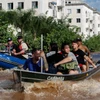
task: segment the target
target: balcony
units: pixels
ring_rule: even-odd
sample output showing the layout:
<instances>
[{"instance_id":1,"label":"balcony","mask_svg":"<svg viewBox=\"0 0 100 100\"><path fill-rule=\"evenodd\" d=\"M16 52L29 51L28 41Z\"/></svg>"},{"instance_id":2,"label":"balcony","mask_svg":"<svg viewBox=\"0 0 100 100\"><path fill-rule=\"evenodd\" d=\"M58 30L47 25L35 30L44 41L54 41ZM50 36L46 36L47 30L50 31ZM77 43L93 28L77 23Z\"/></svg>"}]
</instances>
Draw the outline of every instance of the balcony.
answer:
<instances>
[{"instance_id":1,"label":"balcony","mask_svg":"<svg viewBox=\"0 0 100 100\"><path fill-rule=\"evenodd\" d=\"M54 6L58 3L54 2L50 2L49 1L48 6L51 10L53 7Z\"/></svg>"},{"instance_id":2,"label":"balcony","mask_svg":"<svg viewBox=\"0 0 100 100\"><path fill-rule=\"evenodd\" d=\"M57 6L62 7L64 6L64 0L57 0Z\"/></svg>"}]
</instances>

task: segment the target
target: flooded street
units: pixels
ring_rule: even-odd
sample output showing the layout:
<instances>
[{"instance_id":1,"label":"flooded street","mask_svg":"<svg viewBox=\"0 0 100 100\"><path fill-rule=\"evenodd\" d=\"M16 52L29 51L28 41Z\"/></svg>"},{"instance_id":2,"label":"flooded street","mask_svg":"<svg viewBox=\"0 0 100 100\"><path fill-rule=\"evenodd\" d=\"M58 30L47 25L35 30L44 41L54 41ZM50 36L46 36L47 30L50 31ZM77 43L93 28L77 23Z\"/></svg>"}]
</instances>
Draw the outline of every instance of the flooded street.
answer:
<instances>
[{"instance_id":1,"label":"flooded street","mask_svg":"<svg viewBox=\"0 0 100 100\"><path fill-rule=\"evenodd\" d=\"M77 81L65 81L67 82L61 81L49 81L37 83L25 83L21 84L25 87L24 92L19 91L20 84L14 84L13 75L13 70L1 70L0 73L0 100L31 100L100 100L100 72L99 72L95 75L94 76L87 80Z\"/></svg>"},{"instance_id":2,"label":"flooded street","mask_svg":"<svg viewBox=\"0 0 100 100\"><path fill-rule=\"evenodd\" d=\"M6 70L4 71L0 71L0 100L31 100L48 100L46 99L51 100L51 99L54 100L95 100L93 99L98 100L100 100L100 73L97 74L90 79L82 81L65 81L67 82L59 81L51 81L53 82L48 81L39 83L23 83L25 90L24 88L24 92L19 92L18 89L19 84L15 90L15 88L16 86L14 85L13 76L12 70Z\"/></svg>"}]
</instances>

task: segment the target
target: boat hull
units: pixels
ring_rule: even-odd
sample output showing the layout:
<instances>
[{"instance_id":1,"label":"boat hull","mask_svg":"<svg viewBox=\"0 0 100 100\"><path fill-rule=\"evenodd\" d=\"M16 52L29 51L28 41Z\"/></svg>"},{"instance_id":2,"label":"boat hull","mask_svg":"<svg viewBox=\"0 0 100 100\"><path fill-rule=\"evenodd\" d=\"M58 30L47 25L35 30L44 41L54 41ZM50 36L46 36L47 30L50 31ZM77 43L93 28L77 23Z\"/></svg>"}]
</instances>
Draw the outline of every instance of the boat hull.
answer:
<instances>
[{"instance_id":1,"label":"boat hull","mask_svg":"<svg viewBox=\"0 0 100 100\"><path fill-rule=\"evenodd\" d=\"M16 73L20 82L39 82L49 80L47 81L56 80L60 80L65 81L69 80L76 81L80 80L87 79L93 75L100 71L100 66L98 66L98 67L94 69L95 68L90 69L89 71L78 74L70 75L72 74L66 74L60 75L47 73L35 72L22 70L18 69L14 69L14 73Z\"/></svg>"},{"instance_id":2,"label":"boat hull","mask_svg":"<svg viewBox=\"0 0 100 100\"><path fill-rule=\"evenodd\" d=\"M16 57L11 56L3 53L0 53L0 67L4 68L5 69L10 69L24 64L26 60L20 59Z\"/></svg>"}]
</instances>

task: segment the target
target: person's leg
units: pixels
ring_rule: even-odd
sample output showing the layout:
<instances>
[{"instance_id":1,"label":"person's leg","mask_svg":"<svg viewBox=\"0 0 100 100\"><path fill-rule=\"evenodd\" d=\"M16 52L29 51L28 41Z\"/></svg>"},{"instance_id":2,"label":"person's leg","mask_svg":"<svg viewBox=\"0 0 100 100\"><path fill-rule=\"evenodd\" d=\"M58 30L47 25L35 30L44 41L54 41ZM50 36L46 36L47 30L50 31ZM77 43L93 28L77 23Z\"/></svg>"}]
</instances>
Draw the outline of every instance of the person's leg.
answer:
<instances>
[{"instance_id":1,"label":"person's leg","mask_svg":"<svg viewBox=\"0 0 100 100\"><path fill-rule=\"evenodd\" d=\"M71 70L70 69L69 74L77 74L80 73L76 70Z\"/></svg>"},{"instance_id":2,"label":"person's leg","mask_svg":"<svg viewBox=\"0 0 100 100\"><path fill-rule=\"evenodd\" d=\"M87 60L86 63L86 71L89 70L89 64Z\"/></svg>"},{"instance_id":3,"label":"person's leg","mask_svg":"<svg viewBox=\"0 0 100 100\"><path fill-rule=\"evenodd\" d=\"M82 65L82 72L86 72L87 66L86 65Z\"/></svg>"},{"instance_id":4,"label":"person's leg","mask_svg":"<svg viewBox=\"0 0 100 100\"><path fill-rule=\"evenodd\" d=\"M62 73L61 72L57 72L57 74L62 75Z\"/></svg>"}]
</instances>

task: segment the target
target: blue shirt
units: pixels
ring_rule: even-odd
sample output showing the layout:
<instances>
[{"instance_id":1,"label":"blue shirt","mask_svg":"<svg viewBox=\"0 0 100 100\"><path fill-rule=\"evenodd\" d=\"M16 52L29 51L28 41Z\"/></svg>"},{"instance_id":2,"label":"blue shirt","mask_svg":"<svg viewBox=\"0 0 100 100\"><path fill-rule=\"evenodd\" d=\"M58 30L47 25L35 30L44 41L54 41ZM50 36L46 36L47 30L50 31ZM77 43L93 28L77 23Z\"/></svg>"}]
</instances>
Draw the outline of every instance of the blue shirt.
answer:
<instances>
[{"instance_id":1,"label":"blue shirt","mask_svg":"<svg viewBox=\"0 0 100 100\"><path fill-rule=\"evenodd\" d=\"M30 71L36 71L40 72L41 70L41 59L37 62L39 63L33 63L33 58L28 58L30 59L27 59L23 67L26 71L27 67L29 70ZM43 58L42 61L43 62ZM44 63L42 63L42 64L43 64Z\"/></svg>"}]
</instances>

